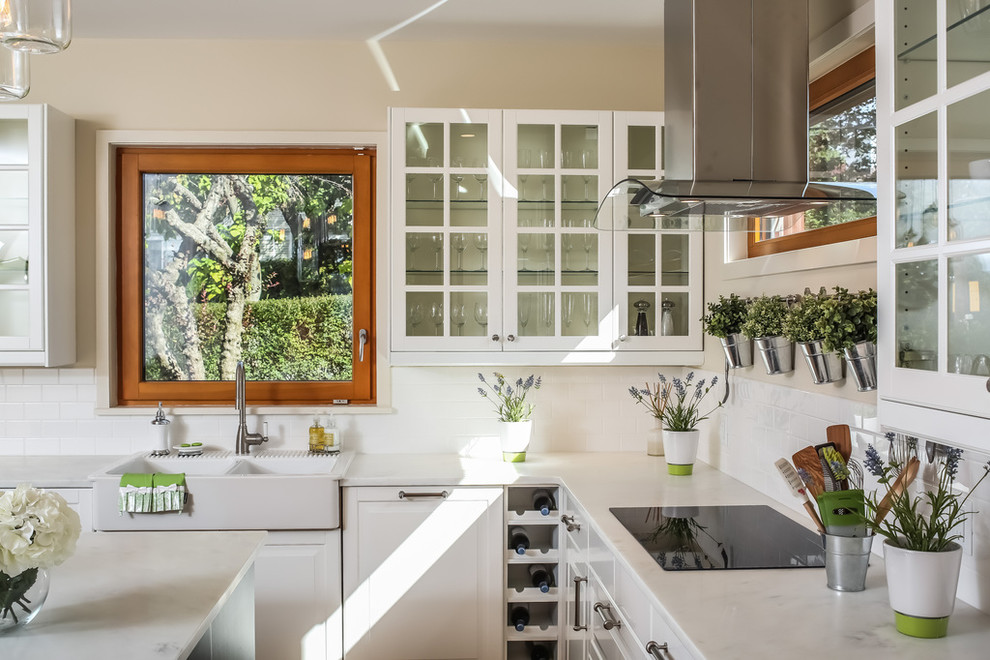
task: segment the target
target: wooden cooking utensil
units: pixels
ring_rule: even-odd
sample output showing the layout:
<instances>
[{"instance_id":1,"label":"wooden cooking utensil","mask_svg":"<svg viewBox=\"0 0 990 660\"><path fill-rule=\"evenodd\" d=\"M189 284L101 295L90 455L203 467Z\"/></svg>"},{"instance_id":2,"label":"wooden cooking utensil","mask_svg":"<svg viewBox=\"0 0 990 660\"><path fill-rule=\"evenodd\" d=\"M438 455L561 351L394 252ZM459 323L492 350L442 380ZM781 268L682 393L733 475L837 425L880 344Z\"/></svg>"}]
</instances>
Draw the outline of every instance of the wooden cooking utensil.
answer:
<instances>
[{"instance_id":1,"label":"wooden cooking utensil","mask_svg":"<svg viewBox=\"0 0 990 660\"><path fill-rule=\"evenodd\" d=\"M821 462L817 452L813 446L808 446L793 454L792 458L795 468L799 470L803 470L810 478L812 482L807 486L812 495L816 497L824 491L824 477Z\"/></svg>"},{"instance_id":2,"label":"wooden cooking utensil","mask_svg":"<svg viewBox=\"0 0 990 660\"><path fill-rule=\"evenodd\" d=\"M848 425L843 424L841 425L834 425L827 427L826 431L827 441L833 443L845 462L848 463L850 458L852 449L850 429Z\"/></svg>"},{"instance_id":3,"label":"wooden cooking utensil","mask_svg":"<svg viewBox=\"0 0 990 660\"><path fill-rule=\"evenodd\" d=\"M916 477L920 467L920 461L915 457L911 457L905 466L898 475L888 492L878 505L875 521L876 526L883 520L893 505L895 499L899 497L906 492L907 488Z\"/></svg>"}]
</instances>

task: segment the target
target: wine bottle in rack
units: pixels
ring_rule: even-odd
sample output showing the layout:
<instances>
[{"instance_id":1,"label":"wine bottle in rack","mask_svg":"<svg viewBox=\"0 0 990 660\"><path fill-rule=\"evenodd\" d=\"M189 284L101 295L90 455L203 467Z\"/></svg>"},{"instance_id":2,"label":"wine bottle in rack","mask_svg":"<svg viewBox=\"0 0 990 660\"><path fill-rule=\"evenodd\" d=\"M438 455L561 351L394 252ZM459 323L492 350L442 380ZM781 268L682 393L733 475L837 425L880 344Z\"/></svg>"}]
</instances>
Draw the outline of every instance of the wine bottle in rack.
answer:
<instances>
[{"instance_id":1,"label":"wine bottle in rack","mask_svg":"<svg viewBox=\"0 0 990 660\"><path fill-rule=\"evenodd\" d=\"M551 656L550 651L544 644L534 643L527 644L531 660L550 660Z\"/></svg>"},{"instance_id":2,"label":"wine bottle in rack","mask_svg":"<svg viewBox=\"0 0 990 660\"><path fill-rule=\"evenodd\" d=\"M510 617L510 622L517 632L523 632L527 624L528 626L530 619L529 608L524 605L517 605L511 610Z\"/></svg>"},{"instance_id":3,"label":"wine bottle in rack","mask_svg":"<svg viewBox=\"0 0 990 660\"><path fill-rule=\"evenodd\" d=\"M548 592L553 583L553 576L543 564L534 564L529 567L529 572L533 586L538 587L543 594Z\"/></svg>"},{"instance_id":4,"label":"wine bottle in rack","mask_svg":"<svg viewBox=\"0 0 990 660\"><path fill-rule=\"evenodd\" d=\"M539 489L533 492L533 509L538 511L544 516L548 516L552 510L556 509L555 503L553 498L549 491L545 489Z\"/></svg>"},{"instance_id":5,"label":"wine bottle in rack","mask_svg":"<svg viewBox=\"0 0 990 660\"><path fill-rule=\"evenodd\" d=\"M518 555L523 555L530 546L530 540L528 534L524 528L516 526L509 529L510 536L509 547L514 550Z\"/></svg>"}]
</instances>

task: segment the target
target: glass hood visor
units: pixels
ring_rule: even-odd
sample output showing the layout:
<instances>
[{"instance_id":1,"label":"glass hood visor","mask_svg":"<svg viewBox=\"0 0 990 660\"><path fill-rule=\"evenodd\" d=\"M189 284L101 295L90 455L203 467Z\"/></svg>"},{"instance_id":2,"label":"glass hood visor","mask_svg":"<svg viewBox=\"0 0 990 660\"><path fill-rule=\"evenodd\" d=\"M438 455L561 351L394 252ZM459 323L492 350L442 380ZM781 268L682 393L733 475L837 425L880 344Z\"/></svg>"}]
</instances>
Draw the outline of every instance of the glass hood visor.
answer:
<instances>
[{"instance_id":1,"label":"glass hood visor","mask_svg":"<svg viewBox=\"0 0 990 660\"><path fill-rule=\"evenodd\" d=\"M647 228L698 231L754 231L753 219L781 218L812 210L833 208L842 212L854 211L858 217L876 216L876 186L872 183L810 182L805 183L733 181L723 182L672 180L643 181L636 179L626 179L614 185L598 208L594 224L598 229L618 231Z\"/></svg>"}]
</instances>

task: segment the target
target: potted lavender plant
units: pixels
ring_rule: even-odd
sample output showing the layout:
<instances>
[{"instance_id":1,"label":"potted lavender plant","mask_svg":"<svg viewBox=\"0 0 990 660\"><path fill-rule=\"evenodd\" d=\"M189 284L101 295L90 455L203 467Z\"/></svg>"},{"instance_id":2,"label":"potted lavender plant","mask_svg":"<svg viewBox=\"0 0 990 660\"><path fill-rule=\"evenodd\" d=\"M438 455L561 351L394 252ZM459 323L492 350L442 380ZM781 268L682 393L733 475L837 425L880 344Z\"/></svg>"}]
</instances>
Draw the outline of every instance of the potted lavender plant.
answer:
<instances>
[{"instance_id":1,"label":"potted lavender plant","mask_svg":"<svg viewBox=\"0 0 990 660\"><path fill-rule=\"evenodd\" d=\"M481 396L491 401L497 412L500 424L500 434L503 462L523 462L532 436L532 421L530 417L534 407L532 403L527 403L526 398L531 389L538 390L541 384L541 379L531 375L527 379L518 378L513 386L501 373L494 372L495 382L490 384L482 374L478 372L478 378L489 390L479 386L478 391Z\"/></svg>"}]
</instances>

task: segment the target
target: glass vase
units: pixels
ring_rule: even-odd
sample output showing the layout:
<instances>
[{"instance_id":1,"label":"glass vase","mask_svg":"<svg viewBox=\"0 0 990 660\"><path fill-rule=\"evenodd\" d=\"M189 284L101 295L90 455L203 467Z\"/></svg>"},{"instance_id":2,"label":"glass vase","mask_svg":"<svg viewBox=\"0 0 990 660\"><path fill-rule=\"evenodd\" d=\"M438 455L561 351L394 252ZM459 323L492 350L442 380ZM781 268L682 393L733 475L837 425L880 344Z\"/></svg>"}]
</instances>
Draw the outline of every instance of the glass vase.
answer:
<instances>
[{"instance_id":1,"label":"glass vase","mask_svg":"<svg viewBox=\"0 0 990 660\"><path fill-rule=\"evenodd\" d=\"M67 48L71 40L71 27L70 0L6 0L6 7L9 7L9 15L0 15L0 41L5 46L14 50L35 54L46 54L57 53Z\"/></svg>"},{"instance_id":2,"label":"glass vase","mask_svg":"<svg viewBox=\"0 0 990 660\"><path fill-rule=\"evenodd\" d=\"M12 577L0 571L0 635L17 630L32 620L42 609L49 592L50 579L49 572L43 568L32 568Z\"/></svg>"}]
</instances>

